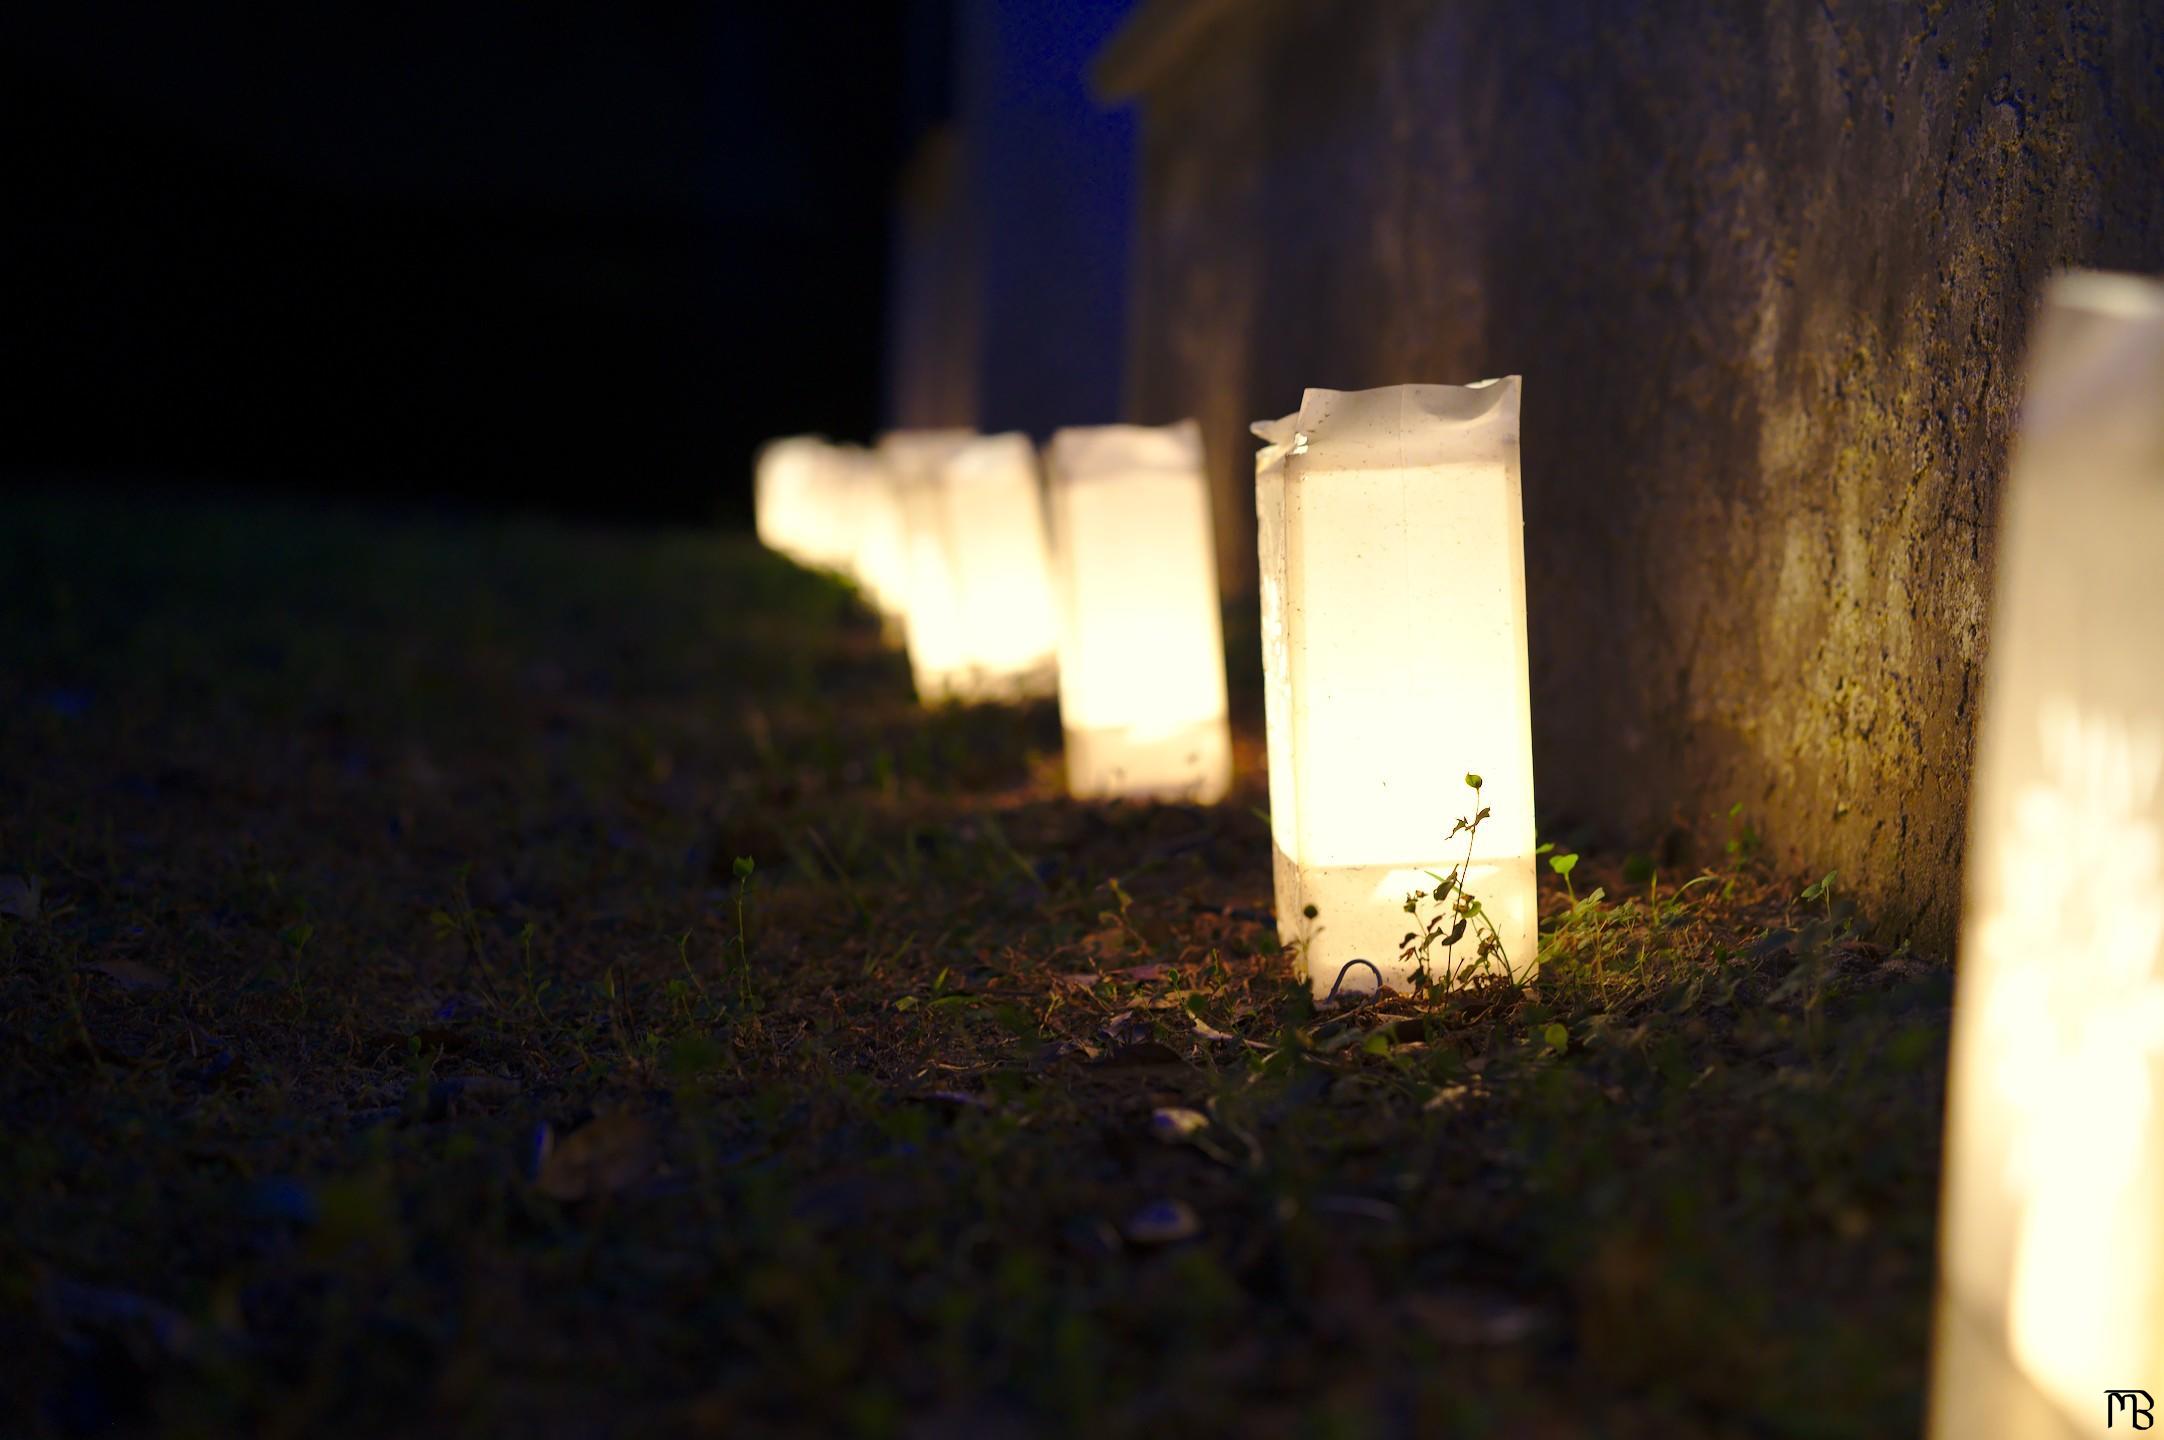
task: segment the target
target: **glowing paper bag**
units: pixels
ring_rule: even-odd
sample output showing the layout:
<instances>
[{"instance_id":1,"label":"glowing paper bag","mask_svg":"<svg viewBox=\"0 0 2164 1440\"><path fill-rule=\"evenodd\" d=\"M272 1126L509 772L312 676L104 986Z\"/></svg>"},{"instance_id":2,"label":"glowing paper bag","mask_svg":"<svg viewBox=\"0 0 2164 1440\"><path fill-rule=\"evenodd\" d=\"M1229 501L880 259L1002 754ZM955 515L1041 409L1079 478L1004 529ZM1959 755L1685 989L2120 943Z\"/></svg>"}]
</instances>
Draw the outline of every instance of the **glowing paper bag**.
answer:
<instances>
[{"instance_id":1,"label":"glowing paper bag","mask_svg":"<svg viewBox=\"0 0 2164 1440\"><path fill-rule=\"evenodd\" d=\"M1219 800L1228 790L1232 771L1222 638L1208 493L1199 430L1192 421L1165 427L1111 426L1062 429L1047 447L1059 618L1060 697L1069 788L1077 797Z\"/></svg>"},{"instance_id":2,"label":"glowing paper bag","mask_svg":"<svg viewBox=\"0 0 2164 1440\"><path fill-rule=\"evenodd\" d=\"M760 449L754 467L754 518L756 535L767 548L806 565L819 548L819 532L825 520L826 441L808 435L771 440Z\"/></svg>"},{"instance_id":3,"label":"glowing paper bag","mask_svg":"<svg viewBox=\"0 0 2164 1440\"><path fill-rule=\"evenodd\" d=\"M2130 1430L2154 1400L2123 1392L2164 1393L2164 639L2164 285L2093 273L2054 281L2032 342L2020 426L2002 502L1990 647L1979 714L1954 1020L1931 1428L1933 1436L2056 1437Z\"/></svg>"},{"instance_id":4,"label":"glowing paper bag","mask_svg":"<svg viewBox=\"0 0 2164 1440\"><path fill-rule=\"evenodd\" d=\"M1284 457L1296 437L1298 414L1254 423L1250 431L1266 444L1256 453L1256 499L1269 804L1272 832L1274 905L1278 935L1288 944L1306 931L1298 868L1292 857L1297 829L1292 765L1284 603Z\"/></svg>"},{"instance_id":5,"label":"glowing paper bag","mask_svg":"<svg viewBox=\"0 0 2164 1440\"><path fill-rule=\"evenodd\" d=\"M853 517L851 551L848 570L869 603L901 633L899 626L906 616L907 580L907 552L902 507L897 485L888 463L876 452L853 448L847 453L847 504Z\"/></svg>"},{"instance_id":6,"label":"glowing paper bag","mask_svg":"<svg viewBox=\"0 0 2164 1440\"><path fill-rule=\"evenodd\" d=\"M1023 434L981 436L938 434L892 437L908 562L907 647L920 700L1000 701L1050 695L1055 687L1056 641L1041 483L1033 446Z\"/></svg>"},{"instance_id":7,"label":"glowing paper bag","mask_svg":"<svg viewBox=\"0 0 2164 1440\"><path fill-rule=\"evenodd\" d=\"M1520 482L1518 377L1465 386L1411 385L1357 392L1308 389L1283 458L1282 513L1264 534L1260 556L1267 628L1278 611L1265 707L1273 769L1273 830L1291 865L1302 914L1294 931L1317 994L1406 987L1424 967L1431 979L1457 984L1478 969L1524 975L1533 969L1537 942L1533 798ZM1409 962L1400 947L1416 923L1405 902L1453 875L1481 906L1458 941ZM1489 810L1471 837L1453 831L1455 820ZM1499 953L1479 962L1479 942L1490 936Z\"/></svg>"}]
</instances>

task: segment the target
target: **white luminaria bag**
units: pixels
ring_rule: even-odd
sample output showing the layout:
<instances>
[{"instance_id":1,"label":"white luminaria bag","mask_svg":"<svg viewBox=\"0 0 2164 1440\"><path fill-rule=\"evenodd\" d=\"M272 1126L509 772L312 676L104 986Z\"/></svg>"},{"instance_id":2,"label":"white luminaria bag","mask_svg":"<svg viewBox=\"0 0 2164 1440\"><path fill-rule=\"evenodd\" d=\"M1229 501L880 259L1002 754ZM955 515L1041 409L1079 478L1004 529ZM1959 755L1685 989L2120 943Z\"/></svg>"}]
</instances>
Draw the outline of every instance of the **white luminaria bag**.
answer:
<instances>
[{"instance_id":1,"label":"white luminaria bag","mask_svg":"<svg viewBox=\"0 0 2164 1440\"><path fill-rule=\"evenodd\" d=\"M1930 1434L1936 1437L2054 1437L2149 1429L2164 1388L2164 639L2164 285L2131 277L2084 273L2053 281L2031 342L2026 393L2000 511L1990 639L1978 724L1953 1025Z\"/></svg>"},{"instance_id":2,"label":"white luminaria bag","mask_svg":"<svg viewBox=\"0 0 2164 1440\"><path fill-rule=\"evenodd\" d=\"M1296 436L1298 413L1272 421L1254 421L1250 431L1265 443L1255 456L1255 494L1259 556L1259 596L1265 707L1268 797L1272 833L1274 907L1279 938L1288 945L1305 932L1304 899L1300 893L1298 868L1292 858L1297 829L1291 755L1290 694L1286 681L1286 640L1284 594L1284 459Z\"/></svg>"},{"instance_id":3,"label":"white luminaria bag","mask_svg":"<svg viewBox=\"0 0 2164 1440\"><path fill-rule=\"evenodd\" d=\"M1181 799L1209 803L1224 797L1231 780L1231 748L1211 516L1199 428L1188 421L1162 427L1117 425L1059 430L1047 450L1060 630L1060 695L1069 788L1077 797Z\"/></svg>"},{"instance_id":4,"label":"white luminaria bag","mask_svg":"<svg viewBox=\"0 0 2164 1440\"><path fill-rule=\"evenodd\" d=\"M913 675L920 700L1003 701L1053 694L1056 641L1042 495L1034 447L1023 434L978 436L965 432L898 432L881 441L896 478L908 564L906 640Z\"/></svg>"},{"instance_id":5,"label":"white luminaria bag","mask_svg":"<svg viewBox=\"0 0 2164 1440\"><path fill-rule=\"evenodd\" d=\"M900 633L899 627L906 615L906 548L900 500L888 461L875 451L847 446L844 451L845 502L851 517L850 531L851 547L847 570L870 605Z\"/></svg>"},{"instance_id":6,"label":"white luminaria bag","mask_svg":"<svg viewBox=\"0 0 2164 1440\"><path fill-rule=\"evenodd\" d=\"M1299 944L1316 994L1410 987L1423 962L1400 958L1406 933L1422 928L1405 903L1455 873L1481 908L1457 943L1432 947L1423 965L1432 980L1460 983L1480 973L1530 975L1537 949L1533 797L1519 454L1520 379L1513 376L1469 386L1410 385L1356 392L1308 389L1287 444L1277 421L1264 436L1286 444L1281 457L1257 458L1273 835L1292 875L1288 941ZM1502 954L1475 968L1478 941L1491 929ZM1487 809L1470 841L1453 823ZM1281 482L1264 473L1275 462L1283 465Z\"/></svg>"},{"instance_id":7,"label":"white luminaria bag","mask_svg":"<svg viewBox=\"0 0 2164 1440\"><path fill-rule=\"evenodd\" d=\"M821 549L822 529L832 519L826 508L827 442L814 436L794 436L769 440L758 452L754 466L754 521L757 537L769 549L805 565L813 564Z\"/></svg>"}]
</instances>

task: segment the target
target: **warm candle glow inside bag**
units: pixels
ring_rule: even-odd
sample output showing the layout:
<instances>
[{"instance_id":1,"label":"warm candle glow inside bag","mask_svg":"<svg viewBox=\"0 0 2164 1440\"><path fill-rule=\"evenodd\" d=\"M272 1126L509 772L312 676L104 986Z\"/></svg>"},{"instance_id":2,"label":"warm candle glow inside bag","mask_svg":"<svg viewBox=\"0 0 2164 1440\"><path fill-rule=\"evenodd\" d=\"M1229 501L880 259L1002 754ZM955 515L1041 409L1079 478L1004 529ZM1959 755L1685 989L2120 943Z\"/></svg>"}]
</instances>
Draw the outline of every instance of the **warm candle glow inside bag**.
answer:
<instances>
[{"instance_id":1,"label":"warm candle glow inside bag","mask_svg":"<svg viewBox=\"0 0 2164 1440\"><path fill-rule=\"evenodd\" d=\"M915 657L920 646L933 654L959 647L952 633L957 621L937 477L947 457L974 437L974 432L960 429L890 431L880 437L875 450L887 469L899 527L900 554L898 572L903 601L905 642L909 647L920 700L930 701L941 696L926 693ZM917 615L920 588L923 595L921 620Z\"/></svg>"},{"instance_id":2,"label":"warm candle glow inside bag","mask_svg":"<svg viewBox=\"0 0 2164 1440\"><path fill-rule=\"evenodd\" d=\"M806 530L801 540L804 564L846 576L853 576L858 514L853 502L855 491L853 458L849 448L819 440L812 456Z\"/></svg>"},{"instance_id":3,"label":"warm candle glow inside bag","mask_svg":"<svg viewBox=\"0 0 2164 1440\"><path fill-rule=\"evenodd\" d=\"M1111 426L1061 429L1047 447L1060 626L1060 697L1070 791L1083 798L1133 797L1216 801L1230 788L1231 754L1211 520L1199 430L1191 421L1167 427Z\"/></svg>"},{"instance_id":4,"label":"warm candle glow inside bag","mask_svg":"<svg viewBox=\"0 0 2164 1440\"><path fill-rule=\"evenodd\" d=\"M2020 426L2001 510L1990 649L1979 718L1956 995L1932 1414L1934 1436L2054 1437L2132 1428L2133 1401L2107 1397L2116 1388L2164 1393L2164 915L2164 434L2164 286L2124 277L2080 274L2054 282L2032 341Z\"/></svg>"},{"instance_id":5,"label":"warm candle glow inside bag","mask_svg":"<svg viewBox=\"0 0 2164 1440\"><path fill-rule=\"evenodd\" d=\"M1287 943L1305 932L1304 900L1300 893L1298 867L1292 858L1296 831L1296 788L1292 782L1290 694L1286 679L1286 641L1284 599L1284 458L1296 436L1298 414L1253 424L1251 431L1266 443L1256 456L1256 498L1262 650L1264 679L1268 794L1272 831L1274 905L1278 934Z\"/></svg>"},{"instance_id":6,"label":"warm candle glow inside bag","mask_svg":"<svg viewBox=\"0 0 2164 1440\"><path fill-rule=\"evenodd\" d=\"M852 515L852 550L848 569L869 603L890 621L898 624L906 615L907 554L901 504L890 466L878 453L852 447L847 454L847 503Z\"/></svg>"},{"instance_id":7,"label":"warm candle glow inside bag","mask_svg":"<svg viewBox=\"0 0 2164 1440\"><path fill-rule=\"evenodd\" d=\"M810 435L774 439L762 447L754 464L754 518L756 535L767 548L806 565L811 563L820 546L820 529L825 520L828 443Z\"/></svg>"},{"instance_id":8,"label":"warm candle glow inside bag","mask_svg":"<svg viewBox=\"0 0 2164 1440\"><path fill-rule=\"evenodd\" d=\"M1007 700L1054 693L1056 639L1042 493L1035 452L1026 435L1014 434L980 437L939 432L902 433L882 444L895 464L908 563L907 644L919 699Z\"/></svg>"},{"instance_id":9,"label":"warm candle glow inside bag","mask_svg":"<svg viewBox=\"0 0 2164 1440\"><path fill-rule=\"evenodd\" d=\"M1533 804L1519 463L1519 378L1465 387L1420 385L1356 392L1306 391L1278 481L1258 476L1271 763L1286 772L1272 781L1273 834L1289 861L1302 913L1285 939L1301 942L1316 993L1372 990L1377 976L1348 962L1365 959L1392 987L1407 988L1420 967L1400 959L1403 937L1419 927L1404 903L1459 868L1503 952L1491 969L1530 973L1537 944ZM1463 980L1484 927L1476 921L1462 942L1432 951L1427 970L1434 979ZM1469 842L1452 827L1479 806L1491 811ZM1469 772L1483 778L1478 797L1464 783Z\"/></svg>"}]
</instances>

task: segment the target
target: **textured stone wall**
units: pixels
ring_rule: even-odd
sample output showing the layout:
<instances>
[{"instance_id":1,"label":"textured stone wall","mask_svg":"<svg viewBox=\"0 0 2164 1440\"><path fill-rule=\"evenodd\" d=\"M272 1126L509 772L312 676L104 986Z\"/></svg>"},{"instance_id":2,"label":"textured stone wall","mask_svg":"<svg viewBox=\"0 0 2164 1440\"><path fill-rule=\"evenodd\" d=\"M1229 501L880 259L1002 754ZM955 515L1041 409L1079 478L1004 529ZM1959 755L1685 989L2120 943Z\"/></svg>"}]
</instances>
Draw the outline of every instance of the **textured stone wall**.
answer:
<instances>
[{"instance_id":1,"label":"textured stone wall","mask_svg":"<svg viewBox=\"0 0 2164 1440\"><path fill-rule=\"evenodd\" d=\"M1144 154L1128 402L1139 420L1199 415L1212 448L1225 572L1235 586L1253 576L1248 419L1291 411L1305 384L1344 388L1522 373L1537 764L1544 823L1717 854L1729 805L1741 801L1782 864L1800 873L1835 868L1891 930L1943 945L1952 928L1995 525L2024 340L2041 280L2065 264L2164 270L2164 7L2151 3L1721 3L1675 0L1629 9L1603 0L1153 0L1099 68L1102 85L1141 98Z\"/></svg>"}]
</instances>

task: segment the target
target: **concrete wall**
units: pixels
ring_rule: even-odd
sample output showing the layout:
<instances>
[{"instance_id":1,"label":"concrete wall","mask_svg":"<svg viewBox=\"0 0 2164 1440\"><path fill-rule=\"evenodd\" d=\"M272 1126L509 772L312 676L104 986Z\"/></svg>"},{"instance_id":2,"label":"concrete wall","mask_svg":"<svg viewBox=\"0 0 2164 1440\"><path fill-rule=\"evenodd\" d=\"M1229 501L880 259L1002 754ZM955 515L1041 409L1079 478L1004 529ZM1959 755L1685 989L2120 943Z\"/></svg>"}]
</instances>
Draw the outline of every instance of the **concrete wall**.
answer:
<instances>
[{"instance_id":1,"label":"concrete wall","mask_svg":"<svg viewBox=\"0 0 2164 1440\"><path fill-rule=\"evenodd\" d=\"M1627 10L1606 0L1152 0L1100 63L1100 84L1143 103L1143 158L1128 401L1136 419L1200 416L1213 449L1223 566L1235 586L1253 577L1248 419L1292 410L1302 389L1524 374L1526 502L1539 783L1544 824L1590 823L1614 836L1717 855L1727 806L1739 800L1792 870L1838 870L1892 931L1943 944L1951 935L1995 524L2025 333L2041 280L2064 264L2164 270L2164 8L2151 3L1725 3L1667 0Z\"/></svg>"}]
</instances>

